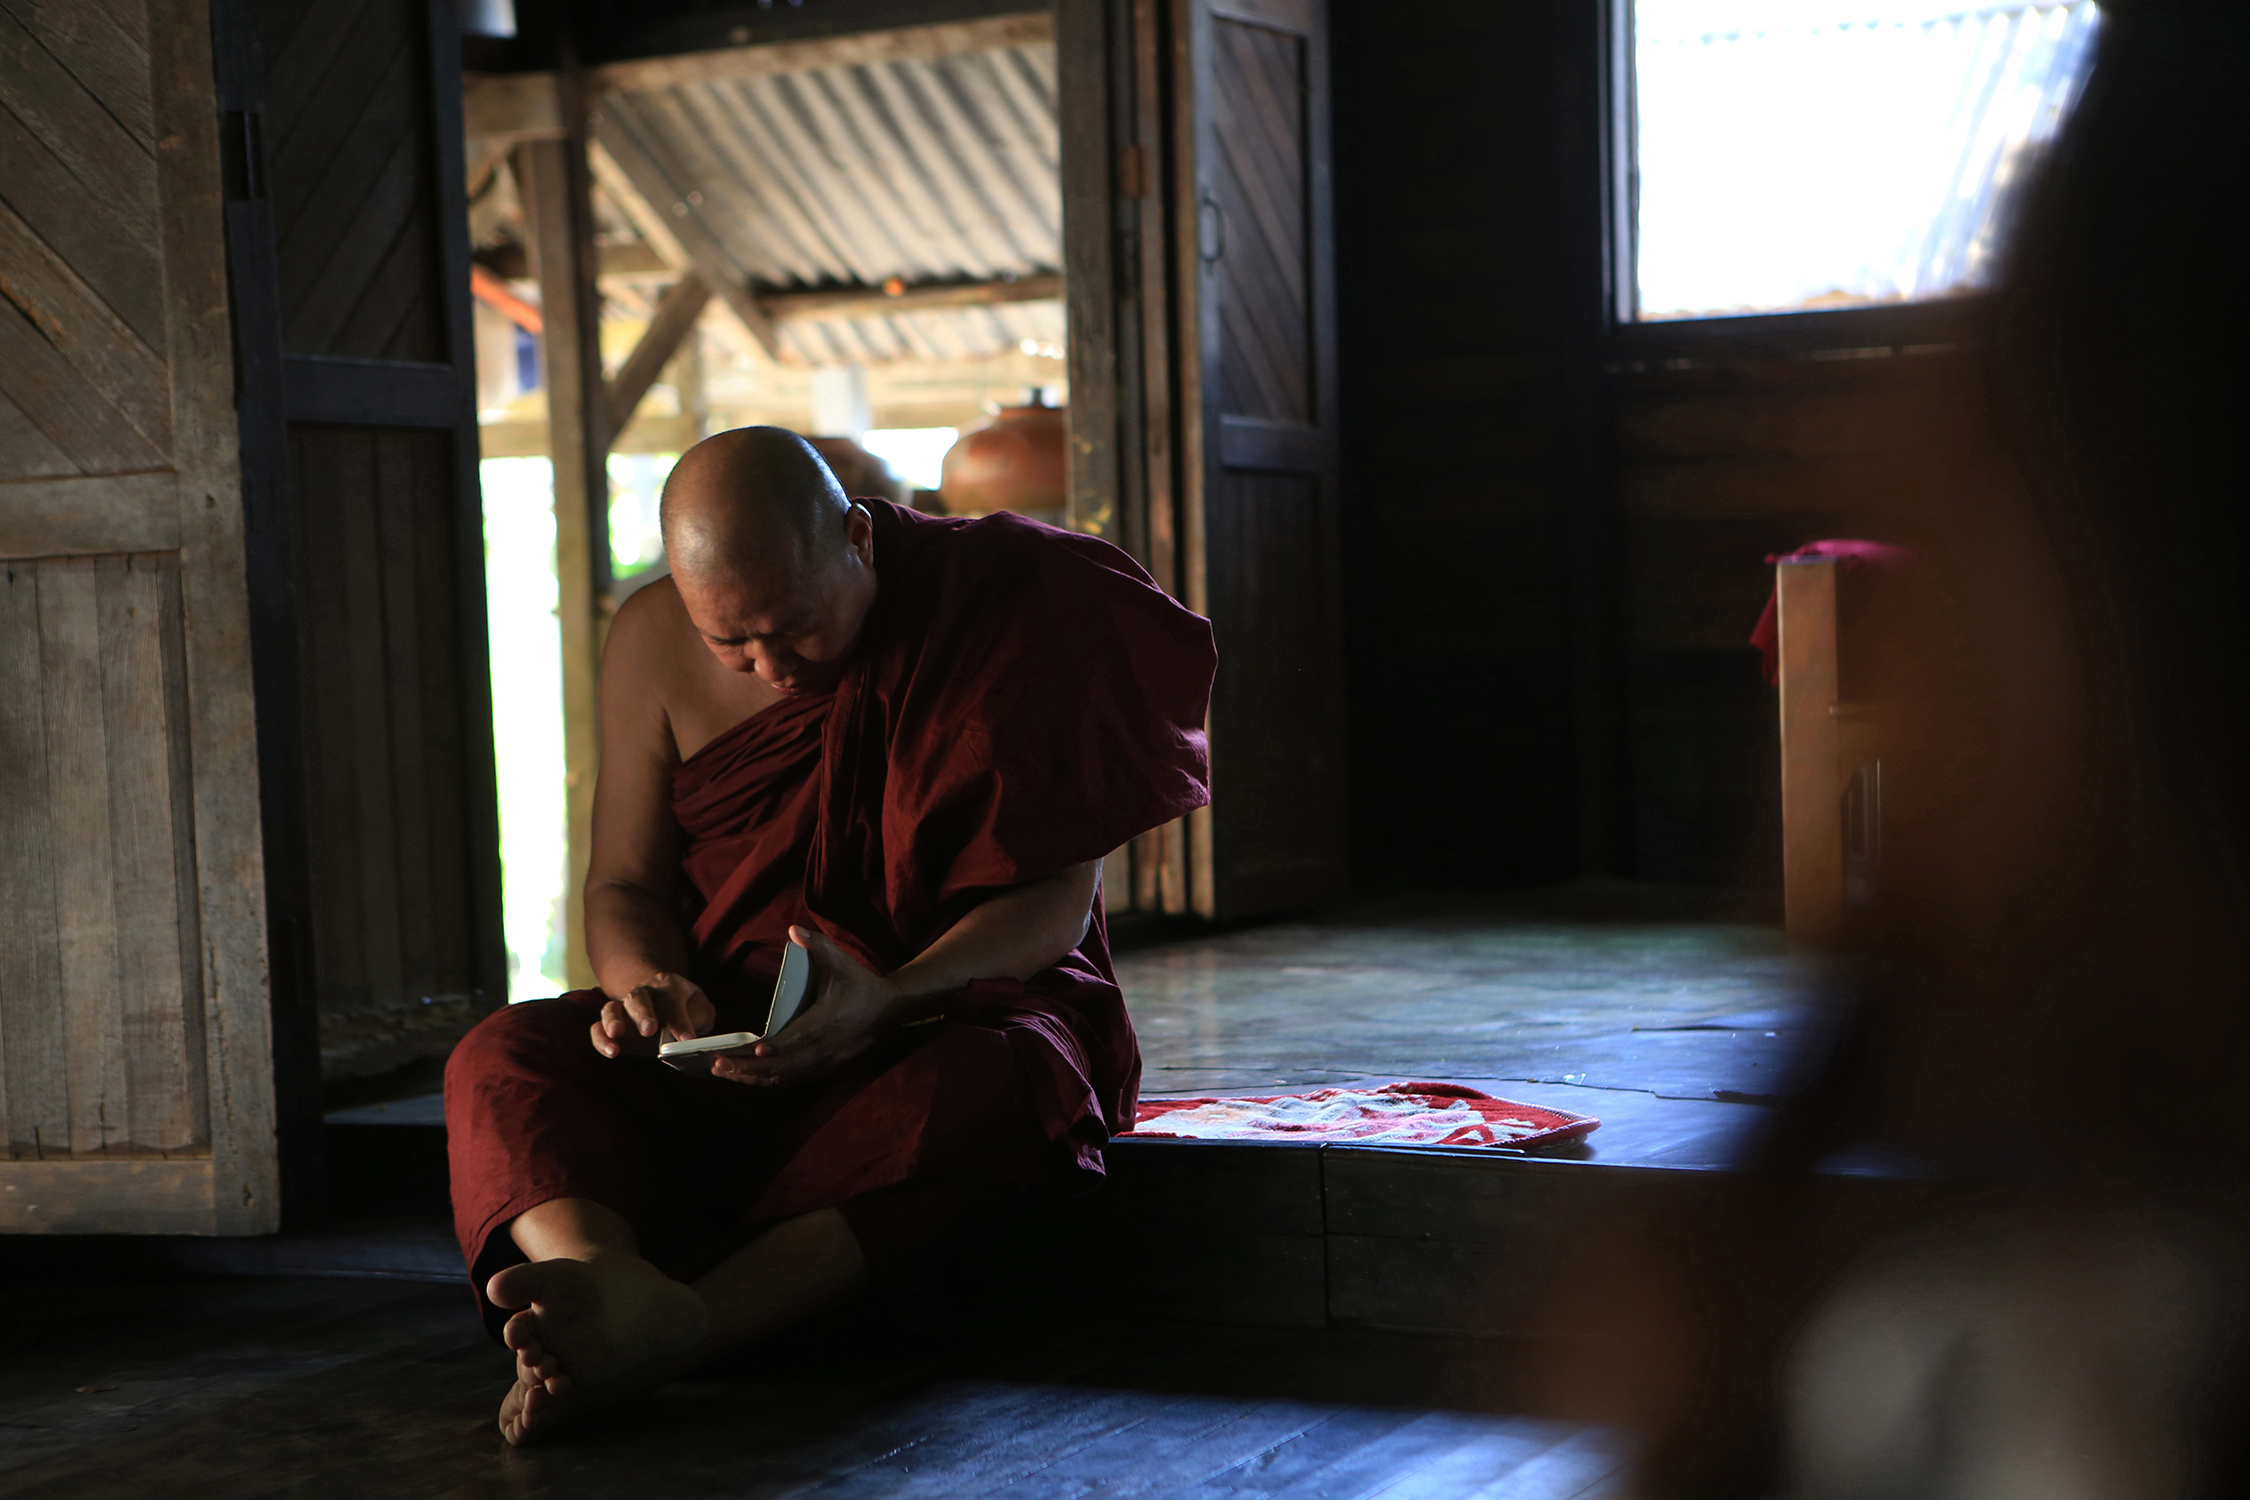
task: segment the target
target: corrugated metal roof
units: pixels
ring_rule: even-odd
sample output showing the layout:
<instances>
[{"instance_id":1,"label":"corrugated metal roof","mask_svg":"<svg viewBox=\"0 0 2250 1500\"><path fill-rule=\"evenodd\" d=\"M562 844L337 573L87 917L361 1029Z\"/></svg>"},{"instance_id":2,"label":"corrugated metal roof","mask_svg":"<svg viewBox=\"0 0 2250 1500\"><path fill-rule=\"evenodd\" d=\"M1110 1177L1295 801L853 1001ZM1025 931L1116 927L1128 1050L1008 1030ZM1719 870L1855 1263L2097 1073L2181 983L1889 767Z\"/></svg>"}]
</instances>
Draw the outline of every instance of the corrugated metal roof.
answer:
<instances>
[{"instance_id":1,"label":"corrugated metal roof","mask_svg":"<svg viewBox=\"0 0 2250 1500\"><path fill-rule=\"evenodd\" d=\"M920 60L849 66L607 94L601 104L607 123L630 134L662 169L680 201L694 203L743 276L762 288L785 289L1027 275L1061 269L1061 218L1054 48L1033 44ZM790 321L779 329L785 354L811 363L988 357L1033 341L1060 344L1064 318L1057 302L1025 302L844 319Z\"/></svg>"}]
</instances>

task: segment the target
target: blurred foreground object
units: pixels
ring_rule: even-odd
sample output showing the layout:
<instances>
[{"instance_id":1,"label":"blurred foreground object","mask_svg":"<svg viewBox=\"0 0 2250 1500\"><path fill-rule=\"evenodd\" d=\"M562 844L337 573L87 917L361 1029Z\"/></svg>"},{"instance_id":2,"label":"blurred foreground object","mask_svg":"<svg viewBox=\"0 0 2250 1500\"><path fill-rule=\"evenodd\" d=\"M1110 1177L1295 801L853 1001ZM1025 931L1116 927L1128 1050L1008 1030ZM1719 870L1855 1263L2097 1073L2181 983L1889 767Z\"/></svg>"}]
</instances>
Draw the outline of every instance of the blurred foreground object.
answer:
<instances>
[{"instance_id":1,"label":"blurred foreground object","mask_svg":"<svg viewBox=\"0 0 2250 1500\"><path fill-rule=\"evenodd\" d=\"M2221 1496L2250 1492L2240 1300L2250 1236L2250 992L2242 968L2250 894L2250 407L2250 308L2230 295L2250 233L2250 123L2239 103L2250 64L2250 7L2237 0L2141 0L2108 6L2084 100L2045 162L2016 189L2017 223L1955 400L1923 433L1943 492L1900 499L1894 538L1928 561L1928 601L1888 636L1886 750L1922 775L1907 806L1886 785L1882 882L1837 979L1854 1012L1812 1086L1783 1104L1758 1169L1689 1234L1556 1295L1557 1335L1578 1338L1579 1377L1654 1439L1638 1481L1643 1496Z\"/></svg>"}]
</instances>

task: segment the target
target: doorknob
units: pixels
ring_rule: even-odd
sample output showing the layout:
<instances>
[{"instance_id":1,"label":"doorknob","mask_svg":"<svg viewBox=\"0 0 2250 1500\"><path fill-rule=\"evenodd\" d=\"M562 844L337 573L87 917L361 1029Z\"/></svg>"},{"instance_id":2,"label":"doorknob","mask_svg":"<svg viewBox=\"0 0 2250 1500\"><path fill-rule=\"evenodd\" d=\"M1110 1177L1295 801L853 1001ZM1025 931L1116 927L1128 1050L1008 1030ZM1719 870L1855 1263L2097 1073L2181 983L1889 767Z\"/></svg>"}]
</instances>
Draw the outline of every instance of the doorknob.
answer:
<instances>
[{"instance_id":1,"label":"doorknob","mask_svg":"<svg viewBox=\"0 0 2250 1500\"><path fill-rule=\"evenodd\" d=\"M1217 262L1223 255L1225 248L1225 223L1223 213L1217 201L1206 192L1199 205L1198 225L1199 253L1205 263Z\"/></svg>"}]
</instances>

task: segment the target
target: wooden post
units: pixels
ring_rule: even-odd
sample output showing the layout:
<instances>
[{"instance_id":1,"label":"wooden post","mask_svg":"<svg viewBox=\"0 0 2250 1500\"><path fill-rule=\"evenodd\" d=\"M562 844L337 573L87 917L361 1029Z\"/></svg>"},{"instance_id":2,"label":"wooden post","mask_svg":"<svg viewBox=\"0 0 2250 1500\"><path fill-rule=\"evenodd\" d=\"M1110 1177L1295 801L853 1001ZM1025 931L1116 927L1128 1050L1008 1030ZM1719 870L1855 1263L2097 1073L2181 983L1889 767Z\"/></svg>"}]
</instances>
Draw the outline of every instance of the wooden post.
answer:
<instances>
[{"instance_id":1,"label":"wooden post","mask_svg":"<svg viewBox=\"0 0 2250 1500\"><path fill-rule=\"evenodd\" d=\"M583 908L598 751L597 676L602 635L601 602L609 593L608 488L606 465L609 394L604 384L599 345L598 269L584 133L575 129L566 137L529 140L516 147L516 167L527 239L542 300L542 375L547 397L554 498L563 680L567 807L566 977L573 988L591 987L594 981L585 943Z\"/></svg>"},{"instance_id":2,"label":"wooden post","mask_svg":"<svg viewBox=\"0 0 2250 1500\"><path fill-rule=\"evenodd\" d=\"M1841 804L1845 776L1834 709L1838 698L1836 564L1831 558L1778 563L1776 589L1781 658L1780 717L1786 929L1791 940L1829 944L1840 938L1844 922L1844 848Z\"/></svg>"}]
</instances>

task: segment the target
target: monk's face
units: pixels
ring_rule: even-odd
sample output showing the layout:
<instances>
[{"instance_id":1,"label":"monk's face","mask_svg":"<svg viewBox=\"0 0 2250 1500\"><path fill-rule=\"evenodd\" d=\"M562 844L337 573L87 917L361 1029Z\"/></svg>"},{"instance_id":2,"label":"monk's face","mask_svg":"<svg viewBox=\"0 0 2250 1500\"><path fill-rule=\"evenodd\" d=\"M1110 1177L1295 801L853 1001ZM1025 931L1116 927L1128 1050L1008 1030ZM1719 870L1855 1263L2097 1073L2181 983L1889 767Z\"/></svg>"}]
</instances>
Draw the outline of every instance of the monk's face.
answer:
<instances>
[{"instance_id":1,"label":"monk's face","mask_svg":"<svg viewBox=\"0 0 2250 1500\"><path fill-rule=\"evenodd\" d=\"M824 556L773 568L676 575L677 588L689 616L713 655L731 671L750 673L787 696L815 694L834 688L875 596L872 521L864 507L854 505L848 522L845 543Z\"/></svg>"}]
</instances>

